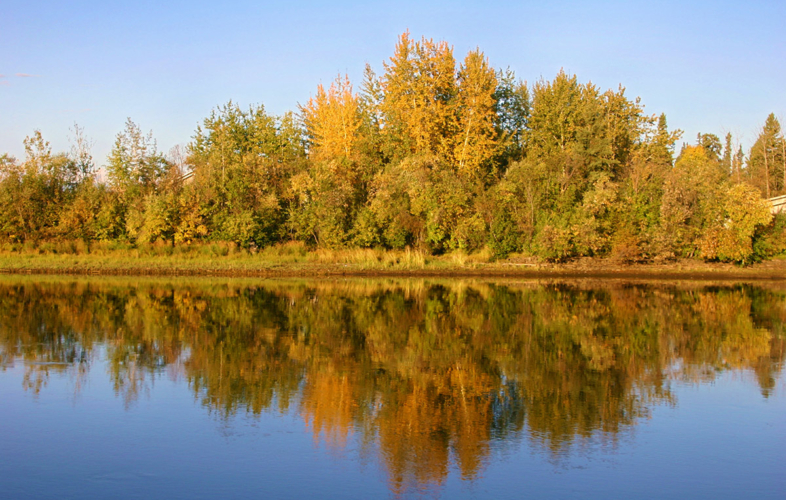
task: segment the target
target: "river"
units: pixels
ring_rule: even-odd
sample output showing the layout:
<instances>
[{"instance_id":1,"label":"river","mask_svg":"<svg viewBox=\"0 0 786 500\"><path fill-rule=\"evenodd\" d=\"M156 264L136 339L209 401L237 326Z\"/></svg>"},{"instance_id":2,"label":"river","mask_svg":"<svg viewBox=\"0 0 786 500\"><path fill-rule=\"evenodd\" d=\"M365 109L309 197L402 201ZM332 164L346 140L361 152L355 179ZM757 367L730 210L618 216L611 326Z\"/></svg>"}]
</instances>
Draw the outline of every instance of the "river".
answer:
<instances>
[{"instance_id":1,"label":"river","mask_svg":"<svg viewBox=\"0 0 786 500\"><path fill-rule=\"evenodd\" d=\"M343 498L782 498L786 488L786 375L786 283L605 280L300 279L116 278L0 276L0 496L7 498Z\"/></svg>"}]
</instances>

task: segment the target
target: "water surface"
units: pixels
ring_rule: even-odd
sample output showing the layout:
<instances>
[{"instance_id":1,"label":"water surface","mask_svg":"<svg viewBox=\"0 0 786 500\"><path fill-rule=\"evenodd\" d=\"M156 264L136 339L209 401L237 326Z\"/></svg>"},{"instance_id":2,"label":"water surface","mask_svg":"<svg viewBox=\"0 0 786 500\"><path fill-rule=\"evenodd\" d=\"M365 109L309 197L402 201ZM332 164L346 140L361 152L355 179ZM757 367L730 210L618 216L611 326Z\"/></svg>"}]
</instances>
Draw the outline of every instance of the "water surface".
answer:
<instances>
[{"instance_id":1,"label":"water surface","mask_svg":"<svg viewBox=\"0 0 786 500\"><path fill-rule=\"evenodd\" d=\"M477 498L783 498L786 430L785 352L786 286L688 282L412 280L182 280L1 277L0 294L0 496L11 498L213 498L217 497L334 498L414 497Z\"/></svg>"}]
</instances>

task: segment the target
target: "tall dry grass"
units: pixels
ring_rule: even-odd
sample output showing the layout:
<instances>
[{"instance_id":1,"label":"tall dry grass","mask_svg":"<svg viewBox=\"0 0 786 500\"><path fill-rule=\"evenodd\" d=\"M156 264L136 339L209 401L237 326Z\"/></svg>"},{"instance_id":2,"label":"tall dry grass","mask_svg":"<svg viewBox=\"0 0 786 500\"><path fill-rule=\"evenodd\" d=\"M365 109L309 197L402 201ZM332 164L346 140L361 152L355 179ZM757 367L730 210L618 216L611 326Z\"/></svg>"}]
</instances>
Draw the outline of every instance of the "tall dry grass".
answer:
<instances>
[{"instance_id":1,"label":"tall dry grass","mask_svg":"<svg viewBox=\"0 0 786 500\"><path fill-rule=\"evenodd\" d=\"M135 245L125 242L112 241L108 242L101 241L86 243L80 240L0 244L0 269L25 269L122 270L126 269L171 270L181 269L195 271L214 269L248 271L268 269L346 271L390 271L453 270L474 269L493 260L487 248L472 254L456 251L435 257L420 249L391 250L362 248L340 249L309 249L303 242L289 242L273 245L257 251L242 248L231 242L208 242L174 246L164 242Z\"/></svg>"}]
</instances>

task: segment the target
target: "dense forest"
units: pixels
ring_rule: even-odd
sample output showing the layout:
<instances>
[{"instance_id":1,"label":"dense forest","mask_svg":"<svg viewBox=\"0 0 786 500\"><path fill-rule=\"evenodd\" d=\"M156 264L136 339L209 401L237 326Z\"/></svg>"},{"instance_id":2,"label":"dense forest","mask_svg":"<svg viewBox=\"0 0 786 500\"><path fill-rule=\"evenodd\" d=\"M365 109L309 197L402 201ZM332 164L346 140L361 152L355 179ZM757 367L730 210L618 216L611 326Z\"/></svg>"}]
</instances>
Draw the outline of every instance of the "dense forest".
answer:
<instances>
[{"instance_id":1,"label":"dense forest","mask_svg":"<svg viewBox=\"0 0 786 500\"><path fill-rule=\"evenodd\" d=\"M155 244L176 246L223 241L251 251L296 240L312 248L414 248L431 254L486 251L496 259L517 253L559 262L581 256L606 256L626 262L658 261L686 257L747 263L786 252L786 216L772 217L766 199L786 193L786 141L775 115L768 116L753 146L746 154L733 137L702 134L676 151L682 132L668 129L665 115L647 115L639 99L627 98L624 88L604 91L565 72L528 86L510 71L494 69L479 49L457 61L450 45L424 38L417 42L405 32L378 76L369 65L357 92L347 77L339 77L328 87L318 86L314 95L296 111L273 117L261 105L243 109L232 101L214 110L197 128L188 147L163 154L153 138L130 119L116 139L101 176L90 152L90 142L77 126L71 152L55 154L38 130L25 140L25 160L0 155L0 239L13 248L31 247L46 241L82 241L88 250L97 241L128 247Z\"/></svg>"}]
</instances>

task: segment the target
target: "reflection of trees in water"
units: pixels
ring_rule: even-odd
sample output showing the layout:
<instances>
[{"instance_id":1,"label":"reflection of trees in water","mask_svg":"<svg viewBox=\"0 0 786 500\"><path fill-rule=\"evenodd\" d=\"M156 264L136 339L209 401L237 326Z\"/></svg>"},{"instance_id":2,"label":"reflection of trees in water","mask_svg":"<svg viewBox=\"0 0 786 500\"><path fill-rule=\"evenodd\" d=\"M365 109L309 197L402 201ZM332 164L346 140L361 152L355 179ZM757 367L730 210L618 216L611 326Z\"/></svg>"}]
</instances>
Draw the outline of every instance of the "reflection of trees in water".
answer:
<instances>
[{"instance_id":1,"label":"reflection of trees in water","mask_svg":"<svg viewBox=\"0 0 786 500\"><path fill-rule=\"evenodd\" d=\"M557 454L579 441L598 436L612 439L648 413L654 404L673 403L668 380L675 378L699 382L713 378L720 369L752 369L765 397L771 393L784 359L785 293L752 286L721 287L544 283L504 285L421 281L236 284L146 282L133 288L112 280L76 283L6 279L0 283L0 345L5 357L20 356L28 362L26 383L37 392L52 370L85 370L98 343L104 344L115 389L129 404L160 375L185 376L205 407L226 418L239 411L298 410L318 439L342 447L351 432L378 446L395 491L441 483L453 461L465 477L474 477L489 457L493 443L526 434L537 445Z\"/></svg>"}]
</instances>

